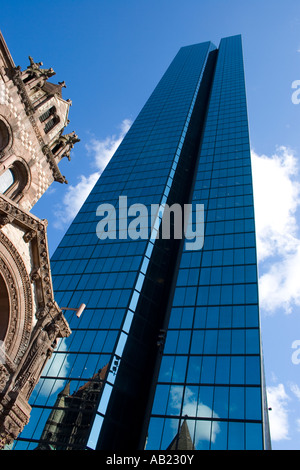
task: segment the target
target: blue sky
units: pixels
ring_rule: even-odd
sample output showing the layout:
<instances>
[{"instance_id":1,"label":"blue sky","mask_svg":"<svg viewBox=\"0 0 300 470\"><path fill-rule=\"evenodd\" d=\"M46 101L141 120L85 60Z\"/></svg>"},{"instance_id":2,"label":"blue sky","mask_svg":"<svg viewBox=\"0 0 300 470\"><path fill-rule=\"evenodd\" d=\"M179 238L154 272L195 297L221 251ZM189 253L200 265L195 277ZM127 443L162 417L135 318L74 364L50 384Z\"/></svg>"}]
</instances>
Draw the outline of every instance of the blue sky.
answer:
<instances>
[{"instance_id":1,"label":"blue sky","mask_svg":"<svg viewBox=\"0 0 300 470\"><path fill-rule=\"evenodd\" d=\"M300 449L300 352L300 291L300 196L299 181L300 149L300 104L292 103L292 83L300 78L300 3L295 0L276 1L214 0L57 0L48 1L27 0L1 0L0 27L16 64L24 69L28 64L28 55L57 71L54 82L65 80L67 88L63 90L64 99L72 99L68 132L75 130L81 140L75 147L71 161L61 161L60 168L69 181L68 185L53 184L31 212L48 220L49 245L52 254L76 212L130 124L135 118L176 53L181 46L210 40L217 45L222 37L238 34L242 34L243 43L256 206L260 283L262 337L270 410L270 417L273 449Z\"/></svg>"}]
</instances>

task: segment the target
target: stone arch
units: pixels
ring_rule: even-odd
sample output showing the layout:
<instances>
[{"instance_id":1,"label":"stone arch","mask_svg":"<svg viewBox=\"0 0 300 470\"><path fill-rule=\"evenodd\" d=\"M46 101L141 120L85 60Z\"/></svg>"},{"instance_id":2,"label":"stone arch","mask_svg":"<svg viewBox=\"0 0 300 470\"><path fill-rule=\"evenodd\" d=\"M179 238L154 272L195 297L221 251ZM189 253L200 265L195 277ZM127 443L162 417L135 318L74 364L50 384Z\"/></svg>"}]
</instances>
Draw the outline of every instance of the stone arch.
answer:
<instances>
[{"instance_id":1,"label":"stone arch","mask_svg":"<svg viewBox=\"0 0 300 470\"><path fill-rule=\"evenodd\" d=\"M0 230L0 242L1 246L0 259L0 276L5 284L6 290L4 303L9 304L9 311L5 313L3 319L2 332L6 354L13 363L17 365L22 358L24 352L28 346L32 330L33 316L33 294L29 277L24 263L20 255L15 247L9 239Z\"/></svg>"},{"instance_id":2,"label":"stone arch","mask_svg":"<svg viewBox=\"0 0 300 470\"><path fill-rule=\"evenodd\" d=\"M13 176L13 184L9 187L5 193L6 196L15 201L18 202L24 193L30 187L31 181L31 174L28 165L25 160L20 157L16 157L12 164L7 168L12 172Z\"/></svg>"},{"instance_id":3,"label":"stone arch","mask_svg":"<svg viewBox=\"0 0 300 470\"><path fill-rule=\"evenodd\" d=\"M0 116L0 152L4 151L11 143L12 139L12 133L9 124L3 116Z\"/></svg>"},{"instance_id":4,"label":"stone arch","mask_svg":"<svg viewBox=\"0 0 300 470\"><path fill-rule=\"evenodd\" d=\"M10 304L9 299L9 294L8 289L3 276L2 276L0 272L0 341L3 342L5 338L8 329L9 321Z\"/></svg>"}]
</instances>

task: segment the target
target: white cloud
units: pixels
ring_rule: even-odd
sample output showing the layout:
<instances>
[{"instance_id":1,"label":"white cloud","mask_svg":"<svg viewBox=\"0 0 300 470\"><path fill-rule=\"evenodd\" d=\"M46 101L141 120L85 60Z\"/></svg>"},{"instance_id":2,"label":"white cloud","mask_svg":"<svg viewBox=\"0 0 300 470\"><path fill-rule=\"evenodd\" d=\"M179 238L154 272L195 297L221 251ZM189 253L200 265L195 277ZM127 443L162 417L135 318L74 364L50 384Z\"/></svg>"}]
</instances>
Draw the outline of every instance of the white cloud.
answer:
<instances>
[{"instance_id":1,"label":"white cloud","mask_svg":"<svg viewBox=\"0 0 300 470\"><path fill-rule=\"evenodd\" d=\"M271 313L281 308L287 313L291 313L294 307L300 305L300 242L294 251L294 252L286 254L280 260L275 262L269 269L269 271L261 275L259 282L260 301L261 307L265 309L265 311Z\"/></svg>"},{"instance_id":2,"label":"white cloud","mask_svg":"<svg viewBox=\"0 0 300 470\"><path fill-rule=\"evenodd\" d=\"M99 172L102 172L119 146L123 139L125 135L128 131L131 125L131 120L126 119L121 123L119 135L115 135L109 136L102 140L92 139L90 143L86 146L88 151L94 152L95 158L95 165Z\"/></svg>"},{"instance_id":3,"label":"white cloud","mask_svg":"<svg viewBox=\"0 0 300 470\"><path fill-rule=\"evenodd\" d=\"M106 137L104 140L92 139L90 143L86 146L87 151L93 153L93 157L94 161L93 166L95 167L96 171L87 176L83 175L78 175L78 183L73 186L69 185L66 193L59 208L55 209L56 221L54 224L55 228L63 229L66 223L69 223L76 215L111 158L119 146L130 127L131 123L127 118L121 124L119 134Z\"/></svg>"},{"instance_id":4,"label":"white cloud","mask_svg":"<svg viewBox=\"0 0 300 470\"><path fill-rule=\"evenodd\" d=\"M100 172L96 172L86 177L83 175L79 175L79 182L75 186L69 185L61 205L55 210L56 220L54 223L55 228L59 228L60 229L64 228L66 223L70 222L76 215L95 184L100 176Z\"/></svg>"},{"instance_id":5,"label":"white cloud","mask_svg":"<svg viewBox=\"0 0 300 470\"><path fill-rule=\"evenodd\" d=\"M187 421L191 437L194 441L196 447L200 440L206 440L214 442L218 433L220 432L220 427L217 421L211 421L206 419L202 421L188 420ZM183 415L188 417L211 418L212 416L215 418L220 418L217 414L213 412L211 408L204 404L198 401L193 392L187 387L185 390L184 405L182 411ZM171 388L171 402L173 407L179 411L181 406L181 402L183 390L183 386L179 386Z\"/></svg>"},{"instance_id":6,"label":"white cloud","mask_svg":"<svg viewBox=\"0 0 300 470\"><path fill-rule=\"evenodd\" d=\"M296 239L297 230L296 211L300 203L300 184L292 178L297 177L298 170L296 157L290 150L285 147L280 147L276 153L270 157L252 152L252 164L254 191L255 209L255 218L257 234L257 248L260 261L272 255L293 249L299 240Z\"/></svg>"},{"instance_id":7,"label":"white cloud","mask_svg":"<svg viewBox=\"0 0 300 470\"><path fill-rule=\"evenodd\" d=\"M288 412L287 405L290 399L286 392L283 384L279 384L279 385L267 388L268 406L273 409L269 413L270 428L270 432L272 441L285 440L290 439L289 434Z\"/></svg>"},{"instance_id":8,"label":"white cloud","mask_svg":"<svg viewBox=\"0 0 300 470\"><path fill-rule=\"evenodd\" d=\"M68 354L59 354L62 352L68 352L67 338L61 338L58 343L57 349L61 352L52 356L52 360L49 360L43 370L43 375L47 375L47 374L51 377L67 377L69 372L70 365L68 361ZM41 387L39 391L42 395L47 396L58 392L65 385L65 381L61 380L57 380L55 378L49 379L41 380Z\"/></svg>"},{"instance_id":9,"label":"white cloud","mask_svg":"<svg viewBox=\"0 0 300 470\"><path fill-rule=\"evenodd\" d=\"M255 208L258 260L261 273L260 278L260 304L267 312L272 312L279 308L284 308L288 314L291 310L293 305L300 305L300 249L299 226L297 219L297 211L300 205L300 186L297 180L298 172L297 159L293 152L285 147L279 147L276 153L270 157L252 152L252 162Z\"/></svg>"},{"instance_id":10,"label":"white cloud","mask_svg":"<svg viewBox=\"0 0 300 470\"><path fill-rule=\"evenodd\" d=\"M290 383L289 385L291 390L296 397L296 398L300 400L300 388L297 384L293 383Z\"/></svg>"}]
</instances>

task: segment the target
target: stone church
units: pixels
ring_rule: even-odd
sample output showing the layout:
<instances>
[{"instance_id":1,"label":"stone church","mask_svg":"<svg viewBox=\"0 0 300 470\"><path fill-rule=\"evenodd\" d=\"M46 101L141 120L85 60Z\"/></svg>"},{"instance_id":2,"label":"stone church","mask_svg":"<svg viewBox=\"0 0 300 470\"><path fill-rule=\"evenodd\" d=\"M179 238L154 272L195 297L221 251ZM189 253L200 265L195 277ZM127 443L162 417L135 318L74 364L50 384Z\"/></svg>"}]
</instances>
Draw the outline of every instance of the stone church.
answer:
<instances>
[{"instance_id":1,"label":"stone church","mask_svg":"<svg viewBox=\"0 0 300 470\"><path fill-rule=\"evenodd\" d=\"M0 307L0 449L12 443L29 421L31 408L28 401L46 362L50 357L58 339L69 336L71 331L60 307L56 304L52 286L47 238L47 221L36 217L29 211L53 182L68 183L58 168L62 158L70 158L70 151L79 140L75 132L63 133L69 122L68 115L71 102L62 98L62 90L65 86L64 82L54 84L48 80L55 74L52 68L46 69L41 62L36 62L30 56L28 67L23 71L15 65L4 39L0 32Z\"/></svg>"}]
</instances>

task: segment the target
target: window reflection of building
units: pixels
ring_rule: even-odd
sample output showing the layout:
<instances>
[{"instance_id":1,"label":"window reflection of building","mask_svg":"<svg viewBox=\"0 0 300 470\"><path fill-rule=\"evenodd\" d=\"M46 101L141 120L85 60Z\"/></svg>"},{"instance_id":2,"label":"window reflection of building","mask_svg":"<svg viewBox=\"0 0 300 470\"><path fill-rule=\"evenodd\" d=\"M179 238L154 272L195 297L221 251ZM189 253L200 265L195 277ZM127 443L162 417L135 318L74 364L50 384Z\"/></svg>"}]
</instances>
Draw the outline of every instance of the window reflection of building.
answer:
<instances>
[{"instance_id":1,"label":"window reflection of building","mask_svg":"<svg viewBox=\"0 0 300 470\"><path fill-rule=\"evenodd\" d=\"M99 401L99 396L103 386L103 382L107 369L107 365L100 370L88 381L72 393L70 393L71 382L68 382L58 396L42 433L39 445L36 448L36 450L84 450L88 439L90 427L93 418Z\"/></svg>"},{"instance_id":2,"label":"window reflection of building","mask_svg":"<svg viewBox=\"0 0 300 470\"><path fill-rule=\"evenodd\" d=\"M187 420L185 419L180 427L180 428L173 440L167 448L166 450L169 451L178 451L195 450L195 447L192 440L188 426Z\"/></svg>"}]
</instances>

